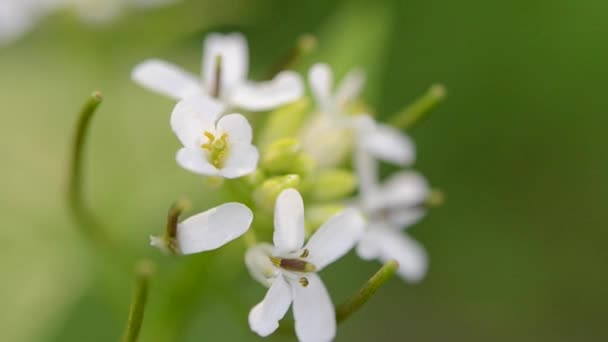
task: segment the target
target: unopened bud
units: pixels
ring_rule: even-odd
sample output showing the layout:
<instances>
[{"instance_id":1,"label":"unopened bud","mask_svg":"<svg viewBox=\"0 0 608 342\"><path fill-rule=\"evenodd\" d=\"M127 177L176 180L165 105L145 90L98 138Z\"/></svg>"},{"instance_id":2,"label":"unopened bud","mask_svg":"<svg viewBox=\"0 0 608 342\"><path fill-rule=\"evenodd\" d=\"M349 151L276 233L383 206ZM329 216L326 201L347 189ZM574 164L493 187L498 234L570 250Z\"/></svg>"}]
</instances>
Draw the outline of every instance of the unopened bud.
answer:
<instances>
[{"instance_id":1,"label":"unopened bud","mask_svg":"<svg viewBox=\"0 0 608 342\"><path fill-rule=\"evenodd\" d=\"M353 192L357 184L356 178L351 171L340 169L328 169L319 172L312 183L311 190L311 196L314 200L321 201L330 201L344 198Z\"/></svg>"},{"instance_id":2,"label":"unopened bud","mask_svg":"<svg viewBox=\"0 0 608 342\"><path fill-rule=\"evenodd\" d=\"M314 232L323 224L329 220L329 219L345 209L344 205L340 204L333 204L314 205L308 206L305 213L306 217L306 223L307 235L310 235Z\"/></svg>"},{"instance_id":3,"label":"unopened bud","mask_svg":"<svg viewBox=\"0 0 608 342\"><path fill-rule=\"evenodd\" d=\"M300 176L293 174L289 174L289 175L273 177L266 180L256 188L253 194L253 198L256 205L260 208L268 212L272 212L274 208L276 198L285 189L297 187L300 183Z\"/></svg>"},{"instance_id":4,"label":"unopened bud","mask_svg":"<svg viewBox=\"0 0 608 342\"><path fill-rule=\"evenodd\" d=\"M276 141L283 138L296 136L310 111L311 104L310 100L306 98L302 98L302 99L281 107L269 113L267 121L260 135L258 146L262 149L264 149L271 144Z\"/></svg>"}]
</instances>

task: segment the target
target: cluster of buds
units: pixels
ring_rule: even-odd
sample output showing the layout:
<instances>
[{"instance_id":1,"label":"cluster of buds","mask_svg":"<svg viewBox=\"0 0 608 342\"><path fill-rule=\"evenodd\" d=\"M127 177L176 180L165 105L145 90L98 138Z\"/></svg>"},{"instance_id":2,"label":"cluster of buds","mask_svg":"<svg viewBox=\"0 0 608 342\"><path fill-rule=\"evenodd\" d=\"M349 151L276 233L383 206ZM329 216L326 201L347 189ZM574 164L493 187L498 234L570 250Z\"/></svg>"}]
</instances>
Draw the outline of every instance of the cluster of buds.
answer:
<instances>
[{"instance_id":1,"label":"cluster of buds","mask_svg":"<svg viewBox=\"0 0 608 342\"><path fill-rule=\"evenodd\" d=\"M177 100L170 118L170 126L183 147L176 152L176 161L185 170L214 180L214 184L230 191L235 201L218 206L178 222L185 205L179 203L171 209L166 231L161 237L151 237L151 244L170 254L185 255L216 249L243 235L248 245L244 260L251 276L269 289L263 300L251 309L248 321L252 330L261 336L271 335L292 304L297 338L302 341L330 341L336 334L336 310L318 272L353 249L364 260L376 259L383 263L395 260L398 274L405 280L415 282L423 278L427 268L427 256L423 247L402 231L421 219L438 196L419 173L409 170L398 171L381 182L378 171L379 162L386 162L402 168L410 167L416 158L413 141L396 127L377 121L358 97L366 80L362 70L351 70L335 88L332 69L326 64L314 64L307 76L312 102L306 95L306 82L294 71L280 70L263 82L248 80L248 48L246 40L240 33L208 35L204 43L201 77L196 76L170 63L156 59L147 60L135 67L131 76L139 85ZM254 131L249 121L259 121L263 117L265 124ZM303 41L309 49L314 41L307 36Z\"/></svg>"}]
</instances>

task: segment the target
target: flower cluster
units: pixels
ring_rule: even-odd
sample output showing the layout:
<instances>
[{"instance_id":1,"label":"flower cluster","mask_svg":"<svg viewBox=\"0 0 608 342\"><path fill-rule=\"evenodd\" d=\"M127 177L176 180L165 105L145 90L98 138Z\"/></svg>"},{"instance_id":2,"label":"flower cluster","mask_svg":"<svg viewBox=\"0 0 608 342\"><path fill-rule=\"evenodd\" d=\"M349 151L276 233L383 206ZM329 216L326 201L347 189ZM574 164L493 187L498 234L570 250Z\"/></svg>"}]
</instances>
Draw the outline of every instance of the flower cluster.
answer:
<instances>
[{"instance_id":1,"label":"flower cluster","mask_svg":"<svg viewBox=\"0 0 608 342\"><path fill-rule=\"evenodd\" d=\"M244 260L251 276L269 289L263 300L251 309L248 321L252 330L261 336L268 336L276 330L289 307L293 306L296 336L302 341L330 341L336 334L335 308L318 272L354 248L363 260L375 259L384 263L395 259L399 265L398 273L404 280L417 281L423 278L428 266L424 248L401 231L423 218L431 192L425 178L413 171L399 171L383 181L379 181L378 164L383 161L401 167L410 167L416 158L412 140L397 129L376 120L364 111L359 96L365 82L365 74L358 69L348 73L334 91L332 70L325 64L313 64L308 74L308 83L315 105L306 100L305 84L295 71L280 71L268 80L257 82L248 79L248 45L242 34L209 34L204 43L201 77L164 61L152 58L134 67L132 78L141 86L178 101L171 114L170 125L182 146L176 153L176 162L191 173L220 179L241 203L227 203L186 219L162 237L151 237L151 245L175 254L190 254L216 249L246 233L249 244ZM259 121L263 115L265 125L254 134L250 121ZM274 243L259 242L262 236ZM272 221L275 230L266 229Z\"/></svg>"}]
</instances>

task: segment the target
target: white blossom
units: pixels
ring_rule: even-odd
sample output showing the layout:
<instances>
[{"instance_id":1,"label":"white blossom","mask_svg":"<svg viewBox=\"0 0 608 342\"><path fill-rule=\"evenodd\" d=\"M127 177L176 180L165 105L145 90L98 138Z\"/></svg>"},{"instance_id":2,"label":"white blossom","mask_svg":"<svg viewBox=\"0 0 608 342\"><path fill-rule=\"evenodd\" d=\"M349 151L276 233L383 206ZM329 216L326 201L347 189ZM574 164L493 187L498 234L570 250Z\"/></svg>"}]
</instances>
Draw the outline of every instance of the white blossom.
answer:
<instances>
[{"instance_id":1,"label":"white blossom","mask_svg":"<svg viewBox=\"0 0 608 342\"><path fill-rule=\"evenodd\" d=\"M333 72L327 64L319 63L312 66L309 71L308 80L317 109L301 133L301 137L303 149L312 156L320 167L334 167L341 163L351 150L353 141L352 116L348 111L348 105L355 102L360 93L365 82L365 75L360 69L351 70L343 79L334 92L333 85Z\"/></svg>"},{"instance_id":2,"label":"white blossom","mask_svg":"<svg viewBox=\"0 0 608 342\"><path fill-rule=\"evenodd\" d=\"M38 20L56 7L56 3L61 0L2 0L0 3L0 46L10 43L25 34L34 27Z\"/></svg>"},{"instance_id":3,"label":"white blossom","mask_svg":"<svg viewBox=\"0 0 608 342\"><path fill-rule=\"evenodd\" d=\"M359 256L364 260L376 259L384 263L392 259L398 260L399 266L398 273L403 279L415 282L421 280L425 275L428 265L427 255L425 250L421 245L406 234L403 230L417 222L425 215L426 211L423 205L429 194L429 187L425 179L417 173L412 171L402 171L392 175L382 184L377 183L377 161L368 154L359 152L357 172L359 176L360 188L360 196L357 207L365 213L368 220L365 233L359 242L356 249Z\"/></svg>"},{"instance_id":4,"label":"white blossom","mask_svg":"<svg viewBox=\"0 0 608 342\"><path fill-rule=\"evenodd\" d=\"M336 332L335 310L325 287L317 272L347 253L359 239L363 231L365 223L363 218L357 210L350 208L332 217L314 233L305 246L304 209L302 198L295 189L286 189L279 195L276 202L274 222L275 228L273 238L274 245L263 243L250 248L246 254L246 263L252 276L270 289L264 299L251 310L249 316L249 323L252 330L261 336L268 336L278 328L279 323L293 302L296 336L301 341L321 342L333 340Z\"/></svg>"},{"instance_id":5,"label":"white blossom","mask_svg":"<svg viewBox=\"0 0 608 342\"><path fill-rule=\"evenodd\" d=\"M178 102L171 115L171 127L184 147L178 151L176 159L179 165L192 172L203 175L214 176L220 176L226 178L237 178L253 172L256 168L260 154L257 149L252 143L252 129L246 118L240 114L227 114L219 118L224 109L222 104L209 98L201 97L191 97Z\"/></svg>"},{"instance_id":6,"label":"white blossom","mask_svg":"<svg viewBox=\"0 0 608 342\"><path fill-rule=\"evenodd\" d=\"M151 245L163 250L172 249L179 254L191 254L216 249L237 238L244 234L249 228L253 218L253 214L247 206L234 202L226 203L198 214L190 217L177 225L175 241L165 241L164 238L152 236L150 238ZM167 246L167 243L176 245Z\"/></svg>"},{"instance_id":7,"label":"white blossom","mask_svg":"<svg viewBox=\"0 0 608 342\"><path fill-rule=\"evenodd\" d=\"M301 79L297 73L290 71L284 71L276 75L272 80L258 83L247 80L248 68L248 49L246 40L242 34L234 33L225 35L215 33L207 36L204 43L202 66L202 77L196 76L170 63L156 59L146 60L134 68L131 78L144 87L175 99L181 99L196 95L204 95L218 98L228 107L237 107L252 111L260 111L269 110L296 100L302 95L303 89ZM219 69L219 82L216 74Z\"/></svg>"}]
</instances>

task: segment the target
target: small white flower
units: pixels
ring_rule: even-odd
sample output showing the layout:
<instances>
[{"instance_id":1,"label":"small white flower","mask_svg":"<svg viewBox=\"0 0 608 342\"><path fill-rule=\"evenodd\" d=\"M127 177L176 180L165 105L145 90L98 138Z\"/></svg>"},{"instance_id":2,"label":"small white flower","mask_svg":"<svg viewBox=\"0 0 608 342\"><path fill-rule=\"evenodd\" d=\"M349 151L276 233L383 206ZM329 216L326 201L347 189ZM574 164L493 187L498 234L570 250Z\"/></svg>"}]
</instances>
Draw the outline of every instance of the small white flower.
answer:
<instances>
[{"instance_id":1,"label":"small white flower","mask_svg":"<svg viewBox=\"0 0 608 342\"><path fill-rule=\"evenodd\" d=\"M216 120L224 110L224 105L209 98L199 97L192 97L180 101L175 107L171 116L171 127L184 147L178 151L176 159L179 165L192 172L203 175L214 176L220 176L226 178L237 178L253 172L256 168L260 154L252 142L252 129L246 118L240 114L227 114Z\"/></svg>"},{"instance_id":2,"label":"small white flower","mask_svg":"<svg viewBox=\"0 0 608 342\"><path fill-rule=\"evenodd\" d=\"M316 231L304 247L305 232L304 223L304 208L302 198L295 189L286 189L276 199L274 223L275 229L273 237L274 245L263 243L248 249L246 256L246 263L252 276L270 289L264 299L251 310L249 316L249 323L252 330L261 336L268 336L278 328L279 323L293 302L296 335L300 341L322 342L332 340L336 332L335 310L328 293L321 279L316 273L348 252L360 238L365 224L364 220L357 210L350 208L333 217Z\"/></svg>"},{"instance_id":3,"label":"small white flower","mask_svg":"<svg viewBox=\"0 0 608 342\"><path fill-rule=\"evenodd\" d=\"M317 106L317 111L302 132L301 137L303 149L312 156L320 167L332 167L340 164L351 150L352 144L352 116L347 111L347 106L355 101L359 95L365 82L365 75L360 69L351 70L343 79L335 91L333 89L333 74L331 69L327 64L319 63L311 67L308 78L310 87Z\"/></svg>"},{"instance_id":4,"label":"small white flower","mask_svg":"<svg viewBox=\"0 0 608 342\"><path fill-rule=\"evenodd\" d=\"M377 184L375 179L361 179L360 197L358 207L367 215L368 221L365 233L359 242L356 251L361 258L366 260L377 259L384 263L392 259L398 260L399 266L398 273L403 279L415 282L421 280L425 275L428 265L428 260L425 250L421 245L401 230L412 225L421 219L426 213L423 203L428 198L430 190L426 180L420 175L412 171L402 171L391 176L382 184Z\"/></svg>"},{"instance_id":5,"label":"small white flower","mask_svg":"<svg viewBox=\"0 0 608 342\"><path fill-rule=\"evenodd\" d=\"M260 111L269 110L284 104L297 100L303 94L303 87L301 79L297 73L290 71L281 72L271 81L257 83L247 80L248 68L248 49L246 40L243 35L236 33L226 35L218 34L210 34L205 38L202 65L202 78L191 74L172 64L156 59L147 60L140 64L133 70L132 77L135 81L144 87L175 99L181 99L195 95L206 95L211 96L216 84L217 56L221 57L220 77L218 98L229 107L237 107L253 111Z\"/></svg>"},{"instance_id":6,"label":"small white flower","mask_svg":"<svg viewBox=\"0 0 608 342\"><path fill-rule=\"evenodd\" d=\"M40 17L51 11L55 7L57 0L0 0L0 46L11 42L25 34L36 24Z\"/></svg>"},{"instance_id":7,"label":"small white flower","mask_svg":"<svg viewBox=\"0 0 608 342\"><path fill-rule=\"evenodd\" d=\"M190 217L177 225L175 241L166 241L160 237L150 236L150 243L151 245L165 251L170 250L174 251L179 254L191 254L216 249L237 238L244 234L250 227L253 217L251 210L246 206L239 203L232 202L226 203L198 214Z\"/></svg>"}]
</instances>

